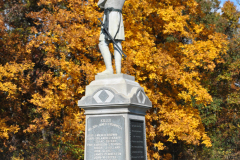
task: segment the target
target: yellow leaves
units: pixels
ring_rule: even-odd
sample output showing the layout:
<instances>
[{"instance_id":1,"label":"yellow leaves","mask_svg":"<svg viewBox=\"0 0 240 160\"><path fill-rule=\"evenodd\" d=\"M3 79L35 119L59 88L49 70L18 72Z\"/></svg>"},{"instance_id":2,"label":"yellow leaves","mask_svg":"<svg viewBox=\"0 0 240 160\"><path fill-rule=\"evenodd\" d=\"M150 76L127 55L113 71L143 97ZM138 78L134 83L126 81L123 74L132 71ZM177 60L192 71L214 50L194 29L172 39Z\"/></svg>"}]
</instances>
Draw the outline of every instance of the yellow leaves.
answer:
<instances>
[{"instance_id":1,"label":"yellow leaves","mask_svg":"<svg viewBox=\"0 0 240 160\"><path fill-rule=\"evenodd\" d=\"M196 25L195 24L194 29L196 33L197 34L198 34L203 31L204 27L205 28L203 24L199 24L201 25Z\"/></svg>"},{"instance_id":2,"label":"yellow leaves","mask_svg":"<svg viewBox=\"0 0 240 160\"><path fill-rule=\"evenodd\" d=\"M9 62L11 63L6 63L4 66L0 65L0 80L2 80L2 77L12 78L18 74L19 74L20 71L20 74L25 70L31 69L32 68L34 64L32 63L30 63L26 62L22 64L18 64L14 62Z\"/></svg>"},{"instance_id":3,"label":"yellow leaves","mask_svg":"<svg viewBox=\"0 0 240 160\"><path fill-rule=\"evenodd\" d=\"M45 112L41 115L43 116L43 120L46 122L48 122L49 117L50 119L50 114L47 112Z\"/></svg>"},{"instance_id":4,"label":"yellow leaves","mask_svg":"<svg viewBox=\"0 0 240 160\"><path fill-rule=\"evenodd\" d=\"M35 27L31 27L31 32L34 34L38 33L37 29Z\"/></svg>"},{"instance_id":5,"label":"yellow leaves","mask_svg":"<svg viewBox=\"0 0 240 160\"><path fill-rule=\"evenodd\" d=\"M161 156L160 157L159 152L158 154L157 152L153 154L153 158L157 160L160 160Z\"/></svg>"},{"instance_id":6,"label":"yellow leaves","mask_svg":"<svg viewBox=\"0 0 240 160\"><path fill-rule=\"evenodd\" d=\"M159 118L156 114L152 114L152 118L153 120L158 121L159 119Z\"/></svg>"},{"instance_id":7,"label":"yellow leaves","mask_svg":"<svg viewBox=\"0 0 240 160\"><path fill-rule=\"evenodd\" d=\"M177 95L186 102L190 102L191 100L191 94L188 94L186 91L183 91Z\"/></svg>"},{"instance_id":8,"label":"yellow leaves","mask_svg":"<svg viewBox=\"0 0 240 160\"><path fill-rule=\"evenodd\" d=\"M171 34L177 32L181 32L181 34L186 35L187 35L187 33L184 28L186 25L187 27L186 20L190 19L188 15L182 15L182 11L184 8L183 6L179 7L177 7L173 9L173 6L169 6L169 8L163 9L159 9L157 12L160 17L161 15L162 20L165 21L163 33L166 34Z\"/></svg>"},{"instance_id":9,"label":"yellow leaves","mask_svg":"<svg viewBox=\"0 0 240 160\"><path fill-rule=\"evenodd\" d=\"M145 77L140 77L136 80L140 81L143 81L147 79L146 75Z\"/></svg>"},{"instance_id":10,"label":"yellow leaves","mask_svg":"<svg viewBox=\"0 0 240 160\"><path fill-rule=\"evenodd\" d=\"M199 144L200 139L201 140L205 141L207 145L211 145L210 139L206 134L203 127L201 123L201 119L197 110L190 107L179 107L175 109L170 110L167 108L171 106L167 106L166 109L167 110L163 109L163 111L165 111L164 115L165 115L161 121L161 124L159 128L159 131L163 132L163 134L169 136L168 141L175 143L177 139L185 141L189 144ZM164 106L160 107L163 108L163 107Z\"/></svg>"},{"instance_id":11,"label":"yellow leaves","mask_svg":"<svg viewBox=\"0 0 240 160\"><path fill-rule=\"evenodd\" d=\"M20 129L18 125L13 125L9 126L6 124L6 120L4 119L0 119L0 138L4 138L8 139L9 137L9 133L13 132L14 134L17 133L19 129Z\"/></svg>"},{"instance_id":12,"label":"yellow leaves","mask_svg":"<svg viewBox=\"0 0 240 160\"><path fill-rule=\"evenodd\" d=\"M64 131L66 135L63 137L67 137L64 139L69 139L70 137L75 138L71 136L75 135L76 136L83 132L85 130L85 126L84 126L85 124L83 120L82 120L84 117L84 115L83 115L79 112L75 113L72 113L64 118L64 122L62 126L63 126L63 133ZM71 131L71 134L68 135L69 131Z\"/></svg>"},{"instance_id":13,"label":"yellow leaves","mask_svg":"<svg viewBox=\"0 0 240 160\"><path fill-rule=\"evenodd\" d=\"M150 137L152 137L152 139L156 136L155 131L150 131L149 134Z\"/></svg>"},{"instance_id":14,"label":"yellow leaves","mask_svg":"<svg viewBox=\"0 0 240 160\"><path fill-rule=\"evenodd\" d=\"M146 117L145 115L146 120L150 121L149 120L151 119L151 115L150 114L146 114Z\"/></svg>"},{"instance_id":15,"label":"yellow leaves","mask_svg":"<svg viewBox=\"0 0 240 160\"><path fill-rule=\"evenodd\" d=\"M156 143L153 145L159 149L157 150L164 150L164 148L165 148L163 143L159 142L157 143Z\"/></svg>"},{"instance_id":16,"label":"yellow leaves","mask_svg":"<svg viewBox=\"0 0 240 160\"><path fill-rule=\"evenodd\" d=\"M0 81L0 90L6 92L8 92L9 95L11 95L15 93L17 89L17 86L16 85L11 83L12 82L1 83Z\"/></svg>"},{"instance_id":17,"label":"yellow leaves","mask_svg":"<svg viewBox=\"0 0 240 160\"><path fill-rule=\"evenodd\" d=\"M59 97L56 95L54 95L52 91L46 91L49 93L44 97L37 93L32 95L33 98L29 101L32 103L37 106L41 107L41 108L50 110L51 111L55 111L60 109L58 108L62 106L59 101Z\"/></svg>"},{"instance_id":18,"label":"yellow leaves","mask_svg":"<svg viewBox=\"0 0 240 160\"><path fill-rule=\"evenodd\" d=\"M225 54L227 50L227 45L228 43L226 37L222 34L218 33L214 33L208 36L209 39L205 41L200 41L202 40L196 41L192 40L192 44L188 44L180 45L180 48L182 48L182 54L186 56L187 57L182 58L182 67L186 68L186 67L192 70L197 67L202 67L207 70L213 70L215 66L213 63L213 60L220 59L220 54ZM199 33L203 31L201 27L197 25L196 27L195 25L196 32L200 32Z\"/></svg>"},{"instance_id":19,"label":"yellow leaves","mask_svg":"<svg viewBox=\"0 0 240 160\"><path fill-rule=\"evenodd\" d=\"M67 85L64 83L63 83L58 87L63 90L67 89Z\"/></svg>"},{"instance_id":20,"label":"yellow leaves","mask_svg":"<svg viewBox=\"0 0 240 160\"><path fill-rule=\"evenodd\" d=\"M208 147L211 147L212 146L211 141L211 140L207 135L207 133L204 133L203 136L202 140L203 139L202 145L203 144L204 144Z\"/></svg>"},{"instance_id":21,"label":"yellow leaves","mask_svg":"<svg viewBox=\"0 0 240 160\"><path fill-rule=\"evenodd\" d=\"M15 84L16 81L16 83L22 78L24 70L32 69L33 65L33 63L30 63L26 62L22 64L18 64L14 62L9 62L11 63L6 63L4 66L0 65L0 91L6 92L8 93L8 97L6 98L10 98L15 99L14 95L17 94L18 91L21 91L21 88L17 88L19 87ZM13 81L14 79L15 81L15 82Z\"/></svg>"},{"instance_id":22,"label":"yellow leaves","mask_svg":"<svg viewBox=\"0 0 240 160\"><path fill-rule=\"evenodd\" d=\"M47 0L40 0L40 2L38 2L39 7L40 5L41 4L48 5L52 3L51 1Z\"/></svg>"},{"instance_id":23,"label":"yellow leaves","mask_svg":"<svg viewBox=\"0 0 240 160\"><path fill-rule=\"evenodd\" d=\"M77 91L75 92L82 94L85 90L84 91L83 87L78 87Z\"/></svg>"},{"instance_id":24,"label":"yellow leaves","mask_svg":"<svg viewBox=\"0 0 240 160\"><path fill-rule=\"evenodd\" d=\"M24 158L13 156L12 160L24 160Z\"/></svg>"},{"instance_id":25,"label":"yellow leaves","mask_svg":"<svg viewBox=\"0 0 240 160\"><path fill-rule=\"evenodd\" d=\"M29 132L36 132L37 128L38 128L37 125L30 124L28 128L23 131L24 133Z\"/></svg>"}]
</instances>

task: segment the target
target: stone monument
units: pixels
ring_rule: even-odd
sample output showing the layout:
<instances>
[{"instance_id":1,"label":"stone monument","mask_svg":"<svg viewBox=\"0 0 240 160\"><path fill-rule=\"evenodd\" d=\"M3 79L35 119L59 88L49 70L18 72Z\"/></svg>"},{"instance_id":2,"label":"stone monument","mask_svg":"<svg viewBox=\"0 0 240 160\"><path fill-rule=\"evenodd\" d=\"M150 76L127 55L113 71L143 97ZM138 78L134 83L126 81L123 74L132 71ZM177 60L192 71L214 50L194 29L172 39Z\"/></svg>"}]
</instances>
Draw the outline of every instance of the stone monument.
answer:
<instances>
[{"instance_id":1,"label":"stone monument","mask_svg":"<svg viewBox=\"0 0 240 160\"><path fill-rule=\"evenodd\" d=\"M126 56L122 50L121 42L125 40L124 35L124 31L122 15L122 10L125 0L99 0L98 5L100 8L104 9L104 15L102 25L99 41L99 47L103 57L107 69L95 76L95 80L90 83L86 88L85 96L80 100L78 102L78 106L84 109L86 117L85 134L85 143L84 160L147 160L146 148L145 115L147 110L152 107L152 103L146 95L143 88L136 82L134 77L126 74L121 74L121 63L122 55ZM114 43L114 54L117 74L113 74L111 55L108 47L109 43Z\"/></svg>"},{"instance_id":2,"label":"stone monument","mask_svg":"<svg viewBox=\"0 0 240 160\"><path fill-rule=\"evenodd\" d=\"M146 95L142 87L136 82L134 77L124 74L113 74L111 75L99 75L95 76L95 80L90 83L86 88L85 96L80 100L78 102L78 106L84 109L86 117L85 136L85 148L84 159L87 160L147 160L146 149L145 112L152 107L152 103Z\"/></svg>"}]
</instances>

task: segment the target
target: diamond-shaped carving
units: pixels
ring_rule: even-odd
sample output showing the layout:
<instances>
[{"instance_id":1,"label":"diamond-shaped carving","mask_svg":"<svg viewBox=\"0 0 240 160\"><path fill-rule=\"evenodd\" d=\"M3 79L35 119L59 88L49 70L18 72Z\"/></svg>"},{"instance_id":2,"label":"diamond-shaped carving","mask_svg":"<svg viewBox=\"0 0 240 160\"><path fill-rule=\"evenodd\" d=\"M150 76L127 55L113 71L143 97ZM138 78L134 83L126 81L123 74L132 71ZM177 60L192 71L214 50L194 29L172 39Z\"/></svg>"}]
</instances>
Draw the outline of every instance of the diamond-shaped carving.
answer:
<instances>
[{"instance_id":1,"label":"diamond-shaped carving","mask_svg":"<svg viewBox=\"0 0 240 160\"><path fill-rule=\"evenodd\" d=\"M99 91L93 96L94 100L98 103L102 103L102 101L99 97L99 96L102 92L104 90L101 90Z\"/></svg>"},{"instance_id":2,"label":"diamond-shaped carving","mask_svg":"<svg viewBox=\"0 0 240 160\"><path fill-rule=\"evenodd\" d=\"M137 99L139 104L140 103L144 104L146 99L146 97L144 93L140 90L137 94Z\"/></svg>"},{"instance_id":3,"label":"diamond-shaped carving","mask_svg":"<svg viewBox=\"0 0 240 160\"><path fill-rule=\"evenodd\" d=\"M105 91L108 95L109 97L104 101L107 102L109 102L107 103L111 102L114 97L114 94L108 90L105 90Z\"/></svg>"},{"instance_id":4,"label":"diamond-shaped carving","mask_svg":"<svg viewBox=\"0 0 240 160\"><path fill-rule=\"evenodd\" d=\"M144 104L146 99L146 95L142 92L141 92L143 97L142 102Z\"/></svg>"},{"instance_id":5,"label":"diamond-shaped carving","mask_svg":"<svg viewBox=\"0 0 240 160\"><path fill-rule=\"evenodd\" d=\"M141 91L140 91L138 96L142 103L143 97L143 95Z\"/></svg>"},{"instance_id":6,"label":"diamond-shaped carving","mask_svg":"<svg viewBox=\"0 0 240 160\"><path fill-rule=\"evenodd\" d=\"M107 90L101 90L99 91L93 96L94 100L98 103L102 103L107 102L105 103L110 103L114 97L114 95L111 91Z\"/></svg>"},{"instance_id":7,"label":"diamond-shaped carving","mask_svg":"<svg viewBox=\"0 0 240 160\"><path fill-rule=\"evenodd\" d=\"M100 94L99 97L103 103L104 102L105 102L109 96L104 89Z\"/></svg>"}]
</instances>

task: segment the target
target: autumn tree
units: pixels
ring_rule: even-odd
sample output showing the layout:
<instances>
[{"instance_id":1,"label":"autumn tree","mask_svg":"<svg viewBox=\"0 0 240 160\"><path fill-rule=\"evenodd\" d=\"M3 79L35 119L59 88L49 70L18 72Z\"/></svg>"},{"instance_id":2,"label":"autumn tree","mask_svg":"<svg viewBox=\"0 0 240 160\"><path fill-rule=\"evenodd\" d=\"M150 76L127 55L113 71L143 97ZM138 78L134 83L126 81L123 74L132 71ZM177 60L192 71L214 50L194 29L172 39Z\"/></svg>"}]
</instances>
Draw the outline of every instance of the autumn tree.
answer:
<instances>
[{"instance_id":1,"label":"autumn tree","mask_svg":"<svg viewBox=\"0 0 240 160\"><path fill-rule=\"evenodd\" d=\"M1 137L2 150L12 154L12 156L28 158L55 159L81 159L83 146L84 122L83 111L77 107L77 102L84 94L85 86L93 80L95 74L105 69L101 55L97 46L100 29L100 24L97 20L102 14L93 0L86 1L74 0L60 0L18 1L10 0L2 5L2 28L1 33L5 34L5 38L0 39L3 44L1 52L5 61L1 67L1 73L5 73L0 82L8 86L0 89L1 96L4 100L1 106L1 119L7 134L11 140L6 137ZM136 77L136 81L140 83L153 104L153 108L146 115L146 126L148 153L148 159L174 159L182 157L183 145L201 145L211 146L211 141L206 132L198 109L193 104L202 104L203 108L213 101L202 81L204 71L213 71L217 62L221 60L222 55L226 54L228 42L224 34L216 32L214 25L199 22L198 19L204 18L204 13L198 3L193 0L180 1L152 0L126 0L123 10L126 40L123 44L123 49L128 57L123 63L122 72ZM14 15L15 11L21 12L20 20L18 14ZM12 9L17 6L20 10Z\"/></svg>"},{"instance_id":2,"label":"autumn tree","mask_svg":"<svg viewBox=\"0 0 240 160\"><path fill-rule=\"evenodd\" d=\"M207 148L203 147L199 148L195 147L195 151L199 157L205 158L220 159L226 158L239 159L239 136L240 132L238 124L240 119L239 118L239 96L238 98L239 90L238 84L239 74L239 33L239 22L238 22L240 14L235 5L231 2L227 0L223 6L221 15L217 12L211 13L213 18L211 19L213 23L216 27L215 31L223 33L228 36L229 43L228 48L227 54L222 56L222 63L216 63L215 71L208 72L204 72L205 77L207 77L203 81L203 85L207 87L210 93L213 98L213 102L211 104L204 108L200 105L198 107L200 111L203 124L208 132L208 134L211 138L213 146L211 148ZM202 5L203 9L206 6Z\"/></svg>"},{"instance_id":3,"label":"autumn tree","mask_svg":"<svg viewBox=\"0 0 240 160\"><path fill-rule=\"evenodd\" d=\"M83 125L79 119L81 116L78 108L76 107L71 108L71 111L65 106L55 113L57 117L50 117L50 115L46 109L34 104L31 100L34 94L38 93L42 95L46 95L45 89L49 87L51 80L47 77L58 77L59 71L44 63L44 56L48 53L39 47L32 47L30 52L28 52L27 47L32 40L32 36L39 36L33 32L36 31L40 31L42 24L36 24L33 19L26 15L32 12L37 12L42 10L45 6L39 6L35 0L29 1L25 1L6 0L1 5L1 48L0 52L1 57L0 76L1 114L0 118L1 126L1 142L0 155L1 159L9 159L12 157L21 157L28 158L33 157L42 159L49 158L63 157L70 158L74 156L80 158L83 153L82 147L83 143L82 139L84 135L82 133L84 129ZM72 103L73 99L66 100L62 99L68 103ZM65 137L61 135L68 135L69 139L64 140ZM72 136L75 134L75 130L78 130L77 136ZM64 133L69 126L68 134ZM58 89L64 92L64 88L62 87ZM68 111L73 113L72 115L67 115ZM62 125L62 124L65 120L68 124ZM76 120L71 121L69 117L71 117ZM54 112L53 110L49 112Z\"/></svg>"}]
</instances>

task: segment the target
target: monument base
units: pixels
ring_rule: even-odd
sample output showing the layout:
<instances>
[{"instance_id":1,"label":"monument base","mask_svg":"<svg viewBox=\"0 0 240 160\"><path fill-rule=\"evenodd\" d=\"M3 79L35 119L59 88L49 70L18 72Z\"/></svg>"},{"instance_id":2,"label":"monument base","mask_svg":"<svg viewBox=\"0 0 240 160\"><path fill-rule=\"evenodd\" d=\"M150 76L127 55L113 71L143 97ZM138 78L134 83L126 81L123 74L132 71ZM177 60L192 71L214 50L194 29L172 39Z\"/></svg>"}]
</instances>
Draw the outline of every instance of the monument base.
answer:
<instances>
[{"instance_id":1,"label":"monument base","mask_svg":"<svg viewBox=\"0 0 240 160\"><path fill-rule=\"evenodd\" d=\"M86 88L86 94L82 99L78 101L78 106L84 109L86 117L85 136L85 151L84 160L90 160L145 160L147 159L146 148L145 121L145 112L152 107L152 104L146 95L142 87L135 81L134 77L123 74L115 74L117 75L99 76L95 76L96 80L90 83Z\"/></svg>"}]
</instances>

